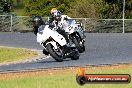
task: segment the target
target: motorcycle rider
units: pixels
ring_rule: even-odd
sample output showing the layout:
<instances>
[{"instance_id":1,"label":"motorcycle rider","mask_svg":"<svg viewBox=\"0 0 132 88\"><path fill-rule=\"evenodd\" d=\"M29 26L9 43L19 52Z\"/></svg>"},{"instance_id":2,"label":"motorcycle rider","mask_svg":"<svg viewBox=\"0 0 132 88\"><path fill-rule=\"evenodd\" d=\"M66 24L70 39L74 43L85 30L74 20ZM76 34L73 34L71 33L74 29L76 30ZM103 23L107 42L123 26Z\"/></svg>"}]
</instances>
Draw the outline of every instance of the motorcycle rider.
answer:
<instances>
[{"instance_id":1,"label":"motorcycle rider","mask_svg":"<svg viewBox=\"0 0 132 88\"><path fill-rule=\"evenodd\" d=\"M71 18L66 15L62 15L60 11L55 8L54 7L51 11L51 17L49 19L49 23L55 25L56 28L57 26L57 30L56 31L65 37L65 38L67 42L68 44L69 42L68 36L65 32L65 30L63 30L63 25L66 20L71 19Z\"/></svg>"},{"instance_id":2,"label":"motorcycle rider","mask_svg":"<svg viewBox=\"0 0 132 88\"><path fill-rule=\"evenodd\" d=\"M58 11L56 8L52 8L50 14L49 19L49 23L52 24L53 24L53 21L55 21L54 13Z\"/></svg>"},{"instance_id":3,"label":"motorcycle rider","mask_svg":"<svg viewBox=\"0 0 132 88\"><path fill-rule=\"evenodd\" d=\"M71 19L71 18L66 15L62 15L60 11L55 8L51 9L51 16L49 18L49 24L55 25L53 26L56 27L57 30L56 31L60 34L66 39L67 45L71 45L69 43L68 35L63 28L64 24L66 20ZM68 47L65 47L66 52L68 52L72 50Z\"/></svg>"},{"instance_id":4,"label":"motorcycle rider","mask_svg":"<svg viewBox=\"0 0 132 88\"><path fill-rule=\"evenodd\" d=\"M57 10L51 10L52 13L51 13L53 18L52 18L52 21L49 22L55 23L56 26L58 26L57 31L59 33L65 37L67 43L67 46L71 46L74 47L76 45L72 43L72 41L69 39L69 37L68 37L68 33L65 32L65 27L69 26L67 25L67 21L68 19L73 19L66 15L61 15L61 12ZM83 36L82 40L79 43L81 44L82 43L81 47L85 41L85 35L84 35L84 32L82 32ZM78 28L80 28L82 30L82 26L78 23ZM79 48L81 53L82 52L82 49L80 49L80 45L78 44L79 45ZM54 20L53 20L54 19Z\"/></svg>"},{"instance_id":5,"label":"motorcycle rider","mask_svg":"<svg viewBox=\"0 0 132 88\"><path fill-rule=\"evenodd\" d=\"M38 31L40 31L44 29L45 22L43 21L41 16L34 16L32 19L33 27L33 31L36 36L37 36ZM43 54L48 55L49 54L44 48L43 50Z\"/></svg>"},{"instance_id":6,"label":"motorcycle rider","mask_svg":"<svg viewBox=\"0 0 132 88\"><path fill-rule=\"evenodd\" d=\"M51 11L51 16L49 18L49 23L53 23L55 21L58 26L61 27L62 27L64 22L69 19L72 19L70 17L66 15L62 15L60 11L55 8L52 8Z\"/></svg>"},{"instance_id":7,"label":"motorcycle rider","mask_svg":"<svg viewBox=\"0 0 132 88\"><path fill-rule=\"evenodd\" d=\"M43 25L46 23L43 21L41 16L35 16L32 18L33 30L34 34L37 35L38 31L42 26Z\"/></svg>"},{"instance_id":8,"label":"motorcycle rider","mask_svg":"<svg viewBox=\"0 0 132 88\"><path fill-rule=\"evenodd\" d=\"M41 16L34 16L32 19L33 27L33 31L36 36L37 36L38 31L40 31L44 29L45 22L43 21ZM62 31L60 31L58 30L60 34L63 34L61 35L65 36L65 31L60 30ZM43 48L43 53L46 55L50 54L44 49ZM66 52L69 52L70 51L65 45L64 49L65 47ZM51 26L49 25L49 27L53 27ZM67 38L67 40L68 40L68 39Z\"/></svg>"},{"instance_id":9,"label":"motorcycle rider","mask_svg":"<svg viewBox=\"0 0 132 88\"><path fill-rule=\"evenodd\" d=\"M42 19L42 17L40 16L34 16L32 20L33 26L33 31L36 36L37 36L37 33L42 30L44 29L45 23ZM62 47L64 48L64 53L67 54L65 53L70 52L70 50L67 46ZM49 55L49 51L48 53L44 48L43 50L43 54L48 55Z\"/></svg>"}]
</instances>

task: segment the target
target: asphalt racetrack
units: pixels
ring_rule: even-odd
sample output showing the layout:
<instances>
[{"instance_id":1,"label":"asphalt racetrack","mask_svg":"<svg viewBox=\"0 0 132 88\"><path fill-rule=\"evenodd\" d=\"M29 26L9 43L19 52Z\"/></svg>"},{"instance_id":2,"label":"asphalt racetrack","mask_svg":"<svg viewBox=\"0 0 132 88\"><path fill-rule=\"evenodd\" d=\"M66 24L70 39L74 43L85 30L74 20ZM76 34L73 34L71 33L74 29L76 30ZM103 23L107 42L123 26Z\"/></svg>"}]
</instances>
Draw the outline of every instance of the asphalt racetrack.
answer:
<instances>
[{"instance_id":1,"label":"asphalt racetrack","mask_svg":"<svg viewBox=\"0 0 132 88\"><path fill-rule=\"evenodd\" d=\"M44 59L43 57L42 60L35 61L22 63L17 63L5 65L1 65L0 68L0 70L1 72L15 70L23 70L32 69L43 68L62 67L74 66L93 65L108 64L127 63L131 63L132 61L132 34L130 33L124 33L126 34L120 33L86 33L86 43L85 41L86 50L84 53L80 54L80 59L78 60L72 60L69 58L66 59L62 62L57 62L52 58L51 57ZM0 32L0 46L6 46L19 47L35 49L42 50L42 47L37 43L36 42L36 36L32 33L12 33L6 32L8 33L2 32Z\"/></svg>"}]
</instances>

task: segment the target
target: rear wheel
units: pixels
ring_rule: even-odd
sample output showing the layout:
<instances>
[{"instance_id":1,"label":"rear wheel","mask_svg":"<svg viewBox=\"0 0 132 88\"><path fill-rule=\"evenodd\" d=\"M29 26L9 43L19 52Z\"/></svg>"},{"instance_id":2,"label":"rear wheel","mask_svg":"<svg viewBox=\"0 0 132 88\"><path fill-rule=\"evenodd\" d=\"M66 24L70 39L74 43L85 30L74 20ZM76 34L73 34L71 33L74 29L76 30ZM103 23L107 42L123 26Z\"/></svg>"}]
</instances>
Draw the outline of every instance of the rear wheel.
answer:
<instances>
[{"instance_id":1,"label":"rear wheel","mask_svg":"<svg viewBox=\"0 0 132 88\"><path fill-rule=\"evenodd\" d=\"M46 47L51 56L58 62L62 62L64 58L63 55L62 51L59 47L57 50L53 48L55 47L51 46L53 45L49 43L49 45L48 43Z\"/></svg>"},{"instance_id":2,"label":"rear wheel","mask_svg":"<svg viewBox=\"0 0 132 88\"><path fill-rule=\"evenodd\" d=\"M48 53L44 48L42 52L44 53L42 54L49 55L49 51Z\"/></svg>"},{"instance_id":3,"label":"rear wheel","mask_svg":"<svg viewBox=\"0 0 132 88\"><path fill-rule=\"evenodd\" d=\"M78 51L75 51L75 52L71 58L73 60L78 60L79 59L79 55Z\"/></svg>"}]
</instances>

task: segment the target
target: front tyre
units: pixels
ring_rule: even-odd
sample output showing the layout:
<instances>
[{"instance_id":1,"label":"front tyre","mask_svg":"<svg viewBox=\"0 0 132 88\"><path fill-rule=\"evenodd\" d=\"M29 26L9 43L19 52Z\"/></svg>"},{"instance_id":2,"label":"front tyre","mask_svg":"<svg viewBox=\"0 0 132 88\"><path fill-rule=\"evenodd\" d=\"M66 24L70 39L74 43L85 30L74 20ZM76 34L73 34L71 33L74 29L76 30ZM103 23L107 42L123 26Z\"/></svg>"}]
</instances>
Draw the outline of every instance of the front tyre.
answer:
<instances>
[{"instance_id":1,"label":"front tyre","mask_svg":"<svg viewBox=\"0 0 132 88\"><path fill-rule=\"evenodd\" d=\"M63 56L57 53L55 49L54 51L54 47L52 46L53 45L49 43L49 45L48 43L46 47L51 56L58 62L62 62L64 58L63 57Z\"/></svg>"},{"instance_id":2,"label":"front tyre","mask_svg":"<svg viewBox=\"0 0 132 88\"><path fill-rule=\"evenodd\" d=\"M73 40L73 41L77 48L80 53L81 53L85 50L85 46L83 44L82 46L78 43L80 42L79 38L77 39L74 35Z\"/></svg>"}]
</instances>

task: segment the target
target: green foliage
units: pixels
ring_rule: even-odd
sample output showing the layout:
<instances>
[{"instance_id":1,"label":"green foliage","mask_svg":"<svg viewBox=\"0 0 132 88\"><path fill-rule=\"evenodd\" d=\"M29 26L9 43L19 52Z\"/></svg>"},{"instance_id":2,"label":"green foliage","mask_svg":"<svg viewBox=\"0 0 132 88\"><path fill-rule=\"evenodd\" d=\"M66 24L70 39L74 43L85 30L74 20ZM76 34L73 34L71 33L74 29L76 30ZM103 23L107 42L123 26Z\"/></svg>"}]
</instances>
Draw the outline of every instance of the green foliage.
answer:
<instances>
[{"instance_id":1,"label":"green foliage","mask_svg":"<svg viewBox=\"0 0 132 88\"><path fill-rule=\"evenodd\" d=\"M71 15L73 17L82 17L95 18L99 18L100 11L103 6L102 5L102 0L79 0L75 1L74 3L72 3L69 15Z\"/></svg>"},{"instance_id":2,"label":"green foliage","mask_svg":"<svg viewBox=\"0 0 132 88\"><path fill-rule=\"evenodd\" d=\"M82 17L95 18L110 19L117 19L122 18L122 10L123 12L122 6L123 8L122 4L123 6L122 0L118 1L110 0L79 0L75 1L74 3L72 3L69 15L73 17Z\"/></svg>"},{"instance_id":3,"label":"green foliage","mask_svg":"<svg viewBox=\"0 0 132 88\"><path fill-rule=\"evenodd\" d=\"M13 2L12 0L6 0L8 1L3 0L0 0L0 14L6 14L10 12L12 8L11 9Z\"/></svg>"},{"instance_id":4,"label":"green foliage","mask_svg":"<svg viewBox=\"0 0 132 88\"><path fill-rule=\"evenodd\" d=\"M2 1L3 0L0 0L0 14L3 12Z\"/></svg>"},{"instance_id":5,"label":"green foliage","mask_svg":"<svg viewBox=\"0 0 132 88\"><path fill-rule=\"evenodd\" d=\"M50 14L50 10L54 7L55 7L60 10L63 14L67 14L71 16L72 17L87 17L92 18L113 19L120 19L122 18L123 8L123 0L6 0L9 2L14 2L14 4L13 4L15 9L20 9L14 11L18 11L24 15L30 16L35 15L48 16ZM125 18L127 18L131 19L132 17L132 2L130 0L126 0ZM0 6L3 6L3 4L1 4L4 0L0 0L0 1ZM19 10L22 9L23 9L24 7L24 10Z\"/></svg>"},{"instance_id":6,"label":"green foliage","mask_svg":"<svg viewBox=\"0 0 132 88\"><path fill-rule=\"evenodd\" d=\"M132 19L132 1L128 0L126 0L125 13L125 18L130 19Z\"/></svg>"},{"instance_id":7,"label":"green foliage","mask_svg":"<svg viewBox=\"0 0 132 88\"><path fill-rule=\"evenodd\" d=\"M122 0L118 1L111 1L105 0L107 1L103 2L103 7L101 11L100 18L107 19L121 19L122 18L123 8L123 1Z\"/></svg>"},{"instance_id":8,"label":"green foliage","mask_svg":"<svg viewBox=\"0 0 132 88\"><path fill-rule=\"evenodd\" d=\"M105 19L106 17L106 19L111 18L109 19L116 18L122 18L122 2L115 1L111 2L109 2L102 0L81 0L74 2L72 6L71 7L72 9L70 11L72 15L70 16L77 17L84 17L97 18L101 18Z\"/></svg>"},{"instance_id":9,"label":"green foliage","mask_svg":"<svg viewBox=\"0 0 132 88\"><path fill-rule=\"evenodd\" d=\"M54 7L56 7L58 9L63 13L67 13L68 12L68 8L70 8L69 5L70 7L70 3L74 0L27 0L23 3L25 3L25 8L24 8L26 15L32 16L33 15L48 16L50 12L50 10Z\"/></svg>"},{"instance_id":10,"label":"green foliage","mask_svg":"<svg viewBox=\"0 0 132 88\"><path fill-rule=\"evenodd\" d=\"M48 16L50 12L50 10L54 7L55 7L60 10L63 14L67 14L71 16L72 17L86 17L93 18L110 19L120 19L122 18L123 10L123 0L23 0L24 4L25 8L24 6L25 15L31 16L34 15ZM128 0L126 0L126 18L132 18L131 12L132 13L131 7L132 9L132 2Z\"/></svg>"}]
</instances>

